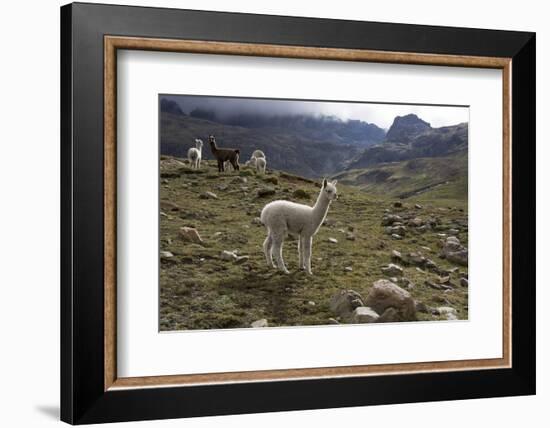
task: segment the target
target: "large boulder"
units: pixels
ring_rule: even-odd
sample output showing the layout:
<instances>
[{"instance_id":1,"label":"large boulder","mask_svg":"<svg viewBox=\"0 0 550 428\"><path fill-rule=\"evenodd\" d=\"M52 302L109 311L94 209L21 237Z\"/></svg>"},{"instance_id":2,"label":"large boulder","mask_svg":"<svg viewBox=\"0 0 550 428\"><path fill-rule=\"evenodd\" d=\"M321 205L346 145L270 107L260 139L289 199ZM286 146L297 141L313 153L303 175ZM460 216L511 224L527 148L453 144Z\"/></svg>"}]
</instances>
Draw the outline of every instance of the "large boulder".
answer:
<instances>
[{"instance_id":1,"label":"large boulder","mask_svg":"<svg viewBox=\"0 0 550 428\"><path fill-rule=\"evenodd\" d=\"M452 263L455 263L464 266L468 266L468 249L464 247L456 236L447 237L443 244L440 256L443 258L445 258Z\"/></svg>"},{"instance_id":2,"label":"large boulder","mask_svg":"<svg viewBox=\"0 0 550 428\"><path fill-rule=\"evenodd\" d=\"M369 293L364 305L371 308L379 314L383 314L390 307L395 309L396 315L392 316L392 320L405 321L416 320L416 314L415 303L409 292L401 288L389 280L382 279L375 282Z\"/></svg>"},{"instance_id":3,"label":"large boulder","mask_svg":"<svg viewBox=\"0 0 550 428\"><path fill-rule=\"evenodd\" d=\"M330 304L330 308L337 316L346 317L344 318L350 317L353 311L358 307L364 306L363 302L363 298L360 294L353 290L342 290L331 298Z\"/></svg>"}]
</instances>

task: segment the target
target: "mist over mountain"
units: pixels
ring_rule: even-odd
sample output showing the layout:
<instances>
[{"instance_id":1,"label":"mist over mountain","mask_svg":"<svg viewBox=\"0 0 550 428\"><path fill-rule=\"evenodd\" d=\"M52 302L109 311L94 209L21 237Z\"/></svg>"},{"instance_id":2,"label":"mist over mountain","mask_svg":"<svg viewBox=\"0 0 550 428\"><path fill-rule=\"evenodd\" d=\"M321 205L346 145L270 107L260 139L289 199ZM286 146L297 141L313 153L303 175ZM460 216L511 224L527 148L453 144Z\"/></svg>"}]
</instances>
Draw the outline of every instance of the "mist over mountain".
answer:
<instances>
[{"instance_id":1,"label":"mist over mountain","mask_svg":"<svg viewBox=\"0 0 550 428\"><path fill-rule=\"evenodd\" d=\"M366 146L380 142L385 138L385 131L377 125L358 120L342 120L333 116L294 114L283 115L281 114L271 115L263 113L257 114L242 112L220 115L214 111L201 108L197 108L190 111L189 116L232 126L238 126L252 129L277 130L284 130L298 134L303 137L325 142L339 142Z\"/></svg>"}]
</instances>

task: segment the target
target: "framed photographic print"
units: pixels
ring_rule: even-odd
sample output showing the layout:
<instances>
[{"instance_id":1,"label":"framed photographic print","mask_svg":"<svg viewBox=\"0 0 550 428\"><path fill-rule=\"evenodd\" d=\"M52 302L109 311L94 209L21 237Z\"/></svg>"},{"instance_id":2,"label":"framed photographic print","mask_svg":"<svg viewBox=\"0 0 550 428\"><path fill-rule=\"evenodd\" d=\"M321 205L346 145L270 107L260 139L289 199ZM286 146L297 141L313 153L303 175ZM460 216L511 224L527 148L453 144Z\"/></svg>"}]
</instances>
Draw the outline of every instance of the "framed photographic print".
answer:
<instances>
[{"instance_id":1,"label":"framed photographic print","mask_svg":"<svg viewBox=\"0 0 550 428\"><path fill-rule=\"evenodd\" d=\"M62 420L74 424L535 394L535 160L535 35L531 33L88 4L76 4L61 7L62 194L61 393Z\"/></svg>"}]
</instances>

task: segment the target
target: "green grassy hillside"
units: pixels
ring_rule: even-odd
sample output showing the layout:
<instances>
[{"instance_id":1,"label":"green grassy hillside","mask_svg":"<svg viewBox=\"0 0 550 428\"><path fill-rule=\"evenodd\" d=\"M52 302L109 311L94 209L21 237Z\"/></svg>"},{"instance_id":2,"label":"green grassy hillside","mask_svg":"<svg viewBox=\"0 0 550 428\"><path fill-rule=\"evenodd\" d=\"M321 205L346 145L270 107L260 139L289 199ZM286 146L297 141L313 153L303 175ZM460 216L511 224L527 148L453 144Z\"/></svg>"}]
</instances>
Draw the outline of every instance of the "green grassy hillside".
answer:
<instances>
[{"instance_id":1,"label":"green grassy hillside","mask_svg":"<svg viewBox=\"0 0 550 428\"><path fill-rule=\"evenodd\" d=\"M252 321L264 318L273 326L314 325L334 323L336 316L329 308L330 298L340 290L352 289L366 296L374 281L385 277L380 268L390 262L392 249L403 253L420 252L437 264L437 271L403 265L404 275L412 284L410 288L400 283L418 301L431 307L448 306L455 308L459 319L468 318L468 288L460 285L460 274L467 275L467 267L459 267L439 257L439 247L442 236L452 229L464 245L468 244L466 199L431 201L423 194L411 197L399 206L394 206L396 199L379 191L371 192L368 184L359 184L362 188L338 183L339 199L332 204L326 221L314 238L312 261L313 277L297 270L297 241L285 240L284 257L291 274L286 275L267 267L262 250L266 230L257 219L264 205L274 199L286 199L313 205L319 191L319 183L273 170L263 177L247 169L236 172L218 173L213 161L205 161L201 170L193 171L175 158L163 156L161 160L160 215L160 249L162 253L160 275L160 330L227 328L248 327ZM390 213L433 221L434 227L424 232L411 229L399 240L392 238L381 224L383 216ZM180 227L195 227L202 237L203 243L186 242L179 237ZM449 275L450 289L435 289L425 282L440 283L440 276ZM237 262L220 257L223 250L234 251L242 258ZM444 316L418 312L418 320L439 320ZM360 181L357 177L345 177L351 182ZM398 178L400 171L389 171ZM406 187L414 189L419 183ZM422 199L421 206L414 207Z\"/></svg>"},{"instance_id":2,"label":"green grassy hillside","mask_svg":"<svg viewBox=\"0 0 550 428\"><path fill-rule=\"evenodd\" d=\"M367 168L345 171L334 176L346 184L356 186L369 193L381 195L388 195L398 198L407 198L412 197L422 200L466 200L468 192L467 170L468 166L467 152L461 152L452 156L427 158L420 158L397 162L379 164Z\"/></svg>"}]
</instances>

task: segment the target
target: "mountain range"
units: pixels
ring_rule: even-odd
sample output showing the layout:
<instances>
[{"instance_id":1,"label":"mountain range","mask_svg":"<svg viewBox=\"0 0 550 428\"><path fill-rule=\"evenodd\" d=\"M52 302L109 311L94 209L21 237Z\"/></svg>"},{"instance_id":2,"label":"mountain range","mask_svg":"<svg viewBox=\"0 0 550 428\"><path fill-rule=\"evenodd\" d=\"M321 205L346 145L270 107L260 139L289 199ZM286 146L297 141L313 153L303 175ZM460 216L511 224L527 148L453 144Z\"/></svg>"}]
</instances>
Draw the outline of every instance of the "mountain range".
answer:
<instances>
[{"instance_id":1,"label":"mountain range","mask_svg":"<svg viewBox=\"0 0 550 428\"><path fill-rule=\"evenodd\" d=\"M219 146L239 148L241 152L241 163L247 160L255 149L263 150L268 160L268 168L286 171L310 178L333 176L372 192L388 192L394 195L405 197L410 194L452 184L454 194L463 197L467 184L468 123L435 128L414 114L396 117L387 132L374 124L356 120L345 121L332 116L240 114L219 116L212 110L196 109L185 114L176 102L166 99L161 100L161 154L184 157L196 138L201 138L205 143L203 154L204 159L213 159L207 144L208 135L215 135Z\"/></svg>"}]
</instances>

